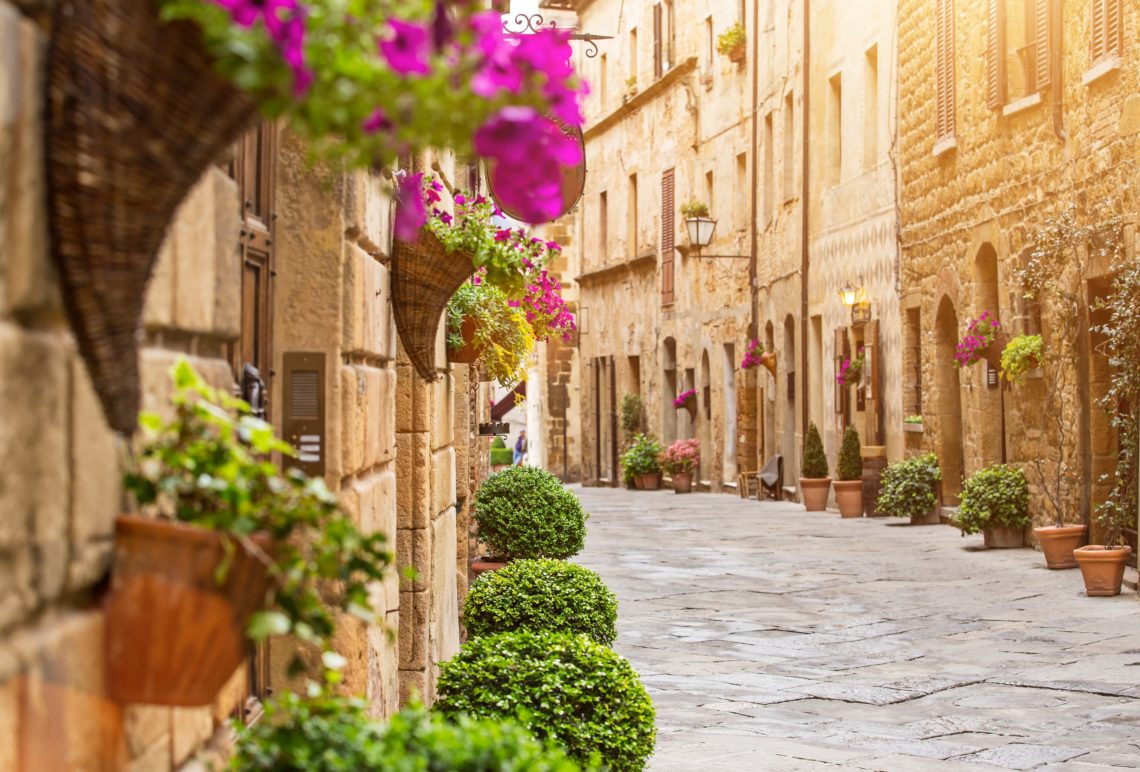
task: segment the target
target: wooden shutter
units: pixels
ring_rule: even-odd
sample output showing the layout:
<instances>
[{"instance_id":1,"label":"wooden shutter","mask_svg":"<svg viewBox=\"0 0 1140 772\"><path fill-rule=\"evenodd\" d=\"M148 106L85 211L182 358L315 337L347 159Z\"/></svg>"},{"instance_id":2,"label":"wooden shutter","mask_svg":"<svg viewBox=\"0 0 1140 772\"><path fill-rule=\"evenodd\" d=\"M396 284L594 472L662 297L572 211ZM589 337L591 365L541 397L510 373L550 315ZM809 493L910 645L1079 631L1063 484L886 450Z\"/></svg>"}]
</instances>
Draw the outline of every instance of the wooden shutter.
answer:
<instances>
[{"instance_id":1,"label":"wooden shutter","mask_svg":"<svg viewBox=\"0 0 1140 772\"><path fill-rule=\"evenodd\" d=\"M662 173L661 192L661 240L662 305L674 303L674 293L675 201L674 170L670 169Z\"/></svg>"},{"instance_id":2,"label":"wooden shutter","mask_svg":"<svg viewBox=\"0 0 1140 772\"><path fill-rule=\"evenodd\" d=\"M1049 10L1050 0L1033 0L1032 16L1034 49L1034 76L1033 87L1036 92L1042 90L1050 86L1051 66L1051 15Z\"/></svg>"},{"instance_id":3,"label":"wooden shutter","mask_svg":"<svg viewBox=\"0 0 1140 772\"><path fill-rule=\"evenodd\" d=\"M1006 92L1005 77L1006 70L1005 55L1004 0L988 0L987 25L987 45L986 58L987 80L987 106L991 109L999 109L1004 105Z\"/></svg>"},{"instance_id":4,"label":"wooden shutter","mask_svg":"<svg viewBox=\"0 0 1140 772\"><path fill-rule=\"evenodd\" d=\"M954 136L955 130L955 81L953 0L938 0L936 23L936 85L936 138L941 139Z\"/></svg>"},{"instance_id":5,"label":"wooden shutter","mask_svg":"<svg viewBox=\"0 0 1140 772\"><path fill-rule=\"evenodd\" d=\"M660 78L663 73L663 53L662 49L663 23L662 8L660 3L653 5L653 44L654 66L654 74L655 78Z\"/></svg>"},{"instance_id":6,"label":"wooden shutter","mask_svg":"<svg viewBox=\"0 0 1140 772\"><path fill-rule=\"evenodd\" d=\"M1121 4L1120 0L1091 0L1091 59L1094 64L1112 55L1119 55L1122 49L1122 27Z\"/></svg>"}]
</instances>

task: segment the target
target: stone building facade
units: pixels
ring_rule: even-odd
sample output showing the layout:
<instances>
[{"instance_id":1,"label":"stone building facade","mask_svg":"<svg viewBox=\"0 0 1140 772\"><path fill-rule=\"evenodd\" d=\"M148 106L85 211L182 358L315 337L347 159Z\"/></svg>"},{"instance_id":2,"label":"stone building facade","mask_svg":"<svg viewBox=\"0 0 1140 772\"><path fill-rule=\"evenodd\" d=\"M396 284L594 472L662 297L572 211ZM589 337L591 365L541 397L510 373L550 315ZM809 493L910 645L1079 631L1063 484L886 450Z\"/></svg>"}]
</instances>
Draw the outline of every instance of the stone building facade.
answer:
<instances>
[{"instance_id":1,"label":"stone building facade","mask_svg":"<svg viewBox=\"0 0 1140 772\"><path fill-rule=\"evenodd\" d=\"M439 663L454 654L461 640L459 605L467 586L467 520L471 492L485 472L485 440L474 437L473 424L486 416L487 388L464 367L442 370L431 384L416 376L399 346L388 287L391 205L379 175L313 165L300 141L265 124L240 143L233 158L208 171L183 203L167 235L147 296L140 358L145 409L162 411L169 401L171 364L184 356L215 386L239 390L244 364L254 365L267 383L269 418L285 437L290 433L289 374L300 366L318 372L324 410L321 461L324 478L365 530L387 533L399 567L415 568L415 578L401 579L395 568L373 594L384 625L342 621L336 646L347 657L346 688L367 697L376 715L388 715L414 693L431 702ZM0 536L0 770L196 770L224 753L230 717L255 714L268 688L286 689L284 641L273 641L232 678L213 706L196 709L114 704L104 696L104 625L100 603L111 567L114 517L128 506L120 484L129 444L108 429L69 330L49 254L43 181L42 70L49 35L11 3L0 1L0 422L0 502L7 513ZM443 173L455 175L455 163L442 158Z\"/></svg>"},{"instance_id":2,"label":"stone building facade","mask_svg":"<svg viewBox=\"0 0 1140 772\"><path fill-rule=\"evenodd\" d=\"M908 447L938 452L942 466L944 503L956 504L962 478L998 460L1023 464L1039 453L1051 457L1060 443L1054 432L1042 424L1045 380L1036 373L1021 386L1003 386L984 361L960 370L952 366L954 348L969 321L985 311L996 312L1007 335L1041 332L1050 346L1052 308L1027 303L1014 273L1025 261L1032 234L1045 218L1071 202L1087 213L1097 202L1115 200L1126 222L1123 235L1128 256L1134 255L1138 135L1140 128L1140 44L1136 43L1140 14L1133 4L1112 2L1009 2L904 0L899 7L901 285L904 326L904 412L923 415L922 431L907 434ZM1081 484L1066 519L1083 523L1106 492L1095 481L1115 466L1117 440L1095 402L1104 393L1110 370L1085 319L1073 376L1078 394L1064 421L1074 429L1067 451L1075 460ZM1082 285L1083 301L1091 301L1108 290L1110 268L1093 262ZM1029 473L1036 521L1044 520L1038 479Z\"/></svg>"}]
</instances>

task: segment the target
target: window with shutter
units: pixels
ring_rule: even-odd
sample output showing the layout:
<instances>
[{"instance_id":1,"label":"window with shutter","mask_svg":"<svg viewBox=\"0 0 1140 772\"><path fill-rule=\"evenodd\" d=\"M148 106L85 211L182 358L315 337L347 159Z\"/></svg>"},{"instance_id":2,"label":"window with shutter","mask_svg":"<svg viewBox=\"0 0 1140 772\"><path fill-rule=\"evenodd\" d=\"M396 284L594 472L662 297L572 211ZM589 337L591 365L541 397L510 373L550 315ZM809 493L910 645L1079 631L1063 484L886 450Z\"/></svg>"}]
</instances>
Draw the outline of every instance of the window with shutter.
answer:
<instances>
[{"instance_id":1,"label":"window with shutter","mask_svg":"<svg viewBox=\"0 0 1140 772\"><path fill-rule=\"evenodd\" d=\"M1119 56L1122 49L1122 12L1120 0L1091 0L1091 22L1090 26L1091 60L1094 65L1114 56Z\"/></svg>"},{"instance_id":2,"label":"window with shutter","mask_svg":"<svg viewBox=\"0 0 1140 772\"><path fill-rule=\"evenodd\" d=\"M999 109L1005 104L1005 59L1004 0L987 0L987 47L986 58L987 80L987 107L991 109Z\"/></svg>"},{"instance_id":3,"label":"window with shutter","mask_svg":"<svg viewBox=\"0 0 1140 772\"><path fill-rule=\"evenodd\" d=\"M654 75L655 79L661 77L664 72L662 44L663 22L662 7L660 3L653 5L653 45L654 67Z\"/></svg>"},{"instance_id":4,"label":"window with shutter","mask_svg":"<svg viewBox=\"0 0 1140 772\"><path fill-rule=\"evenodd\" d=\"M674 262L675 240L675 200L674 169L669 169L662 174L661 189L661 240L662 304L666 305L674 302Z\"/></svg>"},{"instance_id":5,"label":"window with shutter","mask_svg":"<svg viewBox=\"0 0 1140 772\"><path fill-rule=\"evenodd\" d=\"M953 0L938 0L937 13L935 24L936 34L936 139L941 140L953 137L955 132L955 81Z\"/></svg>"},{"instance_id":6,"label":"window with shutter","mask_svg":"<svg viewBox=\"0 0 1140 772\"><path fill-rule=\"evenodd\" d=\"M1049 0L1033 0L1032 19L1034 35L1034 74L1032 87L1033 91L1038 92L1048 87L1051 80L1051 27L1052 23Z\"/></svg>"}]
</instances>

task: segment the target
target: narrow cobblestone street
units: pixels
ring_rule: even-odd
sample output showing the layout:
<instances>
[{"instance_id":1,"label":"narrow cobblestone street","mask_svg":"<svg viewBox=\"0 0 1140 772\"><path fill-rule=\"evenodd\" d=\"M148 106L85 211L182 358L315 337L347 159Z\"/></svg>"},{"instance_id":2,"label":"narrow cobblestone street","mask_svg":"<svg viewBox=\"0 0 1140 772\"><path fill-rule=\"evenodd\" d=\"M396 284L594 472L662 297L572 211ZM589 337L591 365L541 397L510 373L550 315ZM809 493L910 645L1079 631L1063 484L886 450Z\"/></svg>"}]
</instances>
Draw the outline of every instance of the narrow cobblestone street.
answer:
<instances>
[{"instance_id":1,"label":"narrow cobblestone street","mask_svg":"<svg viewBox=\"0 0 1140 772\"><path fill-rule=\"evenodd\" d=\"M1029 550L985 551L980 536L963 538L950 527L912 527L894 519L841 520L836 513L807 513L797 504L745 501L729 495L654 493L584 487L579 490L590 517L587 547L577 560L601 573L620 598L617 648L640 671L657 707L659 738L652 770L978 769L980 765L1010 769L1097 770L1140 767L1140 606L1131 590L1115 598L1086 598L1078 571L1047 571L1039 553Z\"/></svg>"}]
</instances>

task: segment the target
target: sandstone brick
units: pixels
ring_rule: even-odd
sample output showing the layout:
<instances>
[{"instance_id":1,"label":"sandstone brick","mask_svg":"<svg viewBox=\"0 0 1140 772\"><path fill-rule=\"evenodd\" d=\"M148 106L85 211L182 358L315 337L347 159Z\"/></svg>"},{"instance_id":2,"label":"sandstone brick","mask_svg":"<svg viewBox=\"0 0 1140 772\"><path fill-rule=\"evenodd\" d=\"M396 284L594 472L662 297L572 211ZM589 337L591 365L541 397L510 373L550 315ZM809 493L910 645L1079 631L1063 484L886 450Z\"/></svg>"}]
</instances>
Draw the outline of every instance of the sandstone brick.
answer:
<instances>
[{"instance_id":1,"label":"sandstone brick","mask_svg":"<svg viewBox=\"0 0 1140 772\"><path fill-rule=\"evenodd\" d=\"M431 652L433 665L448 660L458 651L460 640L459 624L457 615L458 603L456 573L452 568L454 562L456 534L454 509L449 509L432 523L432 565L430 589L432 607L431 620Z\"/></svg>"},{"instance_id":2,"label":"sandstone brick","mask_svg":"<svg viewBox=\"0 0 1140 772\"><path fill-rule=\"evenodd\" d=\"M433 517L453 506L456 500L456 479L455 452L453 448L447 447L435 452L432 457L431 474L431 513Z\"/></svg>"},{"instance_id":3,"label":"sandstone brick","mask_svg":"<svg viewBox=\"0 0 1140 772\"><path fill-rule=\"evenodd\" d=\"M398 610L387 615L385 627L373 626L368 629L370 652L369 677L367 696L374 715L379 718L386 718L398 710L399 698L398 658L397 641L395 634L398 624Z\"/></svg>"},{"instance_id":4,"label":"sandstone brick","mask_svg":"<svg viewBox=\"0 0 1140 772\"><path fill-rule=\"evenodd\" d=\"M365 412L363 418L364 429L363 444L363 466L370 469L382 460L382 425L387 406L381 400L384 382L382 371L373 367L360 367L359 372L363 379L365 396Z\"/></svg>"},{"instance_id":5,"label":"sandstone brick","mask_svg":"<svg viewBox=\"0 0 1140 772\"><path fill-rule=\"evenodd\" d=\"M217 278L217 264L212 260L203 260L203 246L207 250L217 244L216 219L218 204L214 198L209 177L221 170L210 169L196 184L179 207L165 238L170 246L173 262L174 300L174 325L180 328L192 331L208 331L212 329L215 290Z\"/></svg>"},{"instance_id":6,"label":"sandstone brick","mask_svg":"<svg viewBox=\"0 0 1140 772\"><path fill-rule=\"evenodd\" d=\"M427 432L431 430L431 385L423 380L410 365L400 364L397 368L397 398L396 409L397 413L396 432Z\"/></svg>"},{"instance_id":7,"label":"sandstone brick","mask_svg":"<svg viewBox=\"0 0 1140 772\"><path fill-rule=\"evenodd\" d=\"M430 541L432 533L427 527L423 529L400 529L397 536L396 545L397 568L401 578L401 592L410 591L422 591L427 589L433 566L431 562L432 550ZM414 569L415 575L412 579L405 578L405 571L409 568Z\"/></svg>"},{"instance_id":8,"label":"sandstone brick","mask_svg":"<svg viewBox=\"0 0 1140 772\"><path fill-rule=\"evenodd\" d=\"M431 516L431 466L432 460L429 448L430 443L427 434L397 434L398 458L397 469L398 507L398 528L425 528Z\"/></svg>"},{"instance_id":9,"label":"sandstone brick","mask_svg":"<svg viewBox=\"0 0 1140 772\"><path fill-rule=\"evenodd\" d=\"M370 418L376 425L376 463L384 463L395 459L397 454L395 405L397 390L397 378L395 370L391 368L383 368L378 371L378 388L376 413Z\"/></svg>"},{"instance_id":10,"label":"sandstone brick","mask_svg":"<svg viewBox=\"0 0 1140 772\"><path fill-rule=\"evenodd\" d=\"M412 670L421 670L427 666L428 658L428 621L430 612L427 592L400 592L400 621L398 637L399 663L401 671Z\"/></svg>"},{"instance_id":11,"label":"sandstone brick","mask_svg":"<svg viewBox=\"0 0 1140 772\"><path fill-rule=\"evenodd\" d=\"M421 670L399 670L400 705L405 705L412 701L416 700L430 704L431 693L429 689L428 677L426 672Z\"/></svg>"},{"instance_id":12,"label":"sandstone brick","mask_svg":"<svg viewBox=\"0 0 1140 772\"><path fill-rule=\"evenodd\" d=\"M177 767L187 761L197 748L209 739L215 728L210 707L192 708L175 707L171 709L171 742L172 764Z\"/></svg>"},{"instance_id":13,"label":"sandstone brick","mask_svg":"<svg viewBox=\"0 0 1140 772\"><path fill-rule=\"evenodd\" d=\"M448 373L431 384L431 429L433 450L453 444L454 393L452 376Z\"/></svg>"},{"instance_id":14,"label":"sandstone brick","mask_svg":"<svg viewBox=\"0 0 1140 772\"><path fill-rule=\"evenodd\" d=\"M175 285L174 281L175 263L175 252L171 241L168 237L159 248L151 279L147 287L145 304L143 311L143 322L148 328L168 328L174 326Z\"/></svg>"},{"instance_id":15,"label":"sandstone brick","mask_svg":"<svg viewBox=\"0 0 1140 772\"><path fill-rule=\"evenodd\" d=\"M124 736L130 758L137 758L145 755L152 746L159 745L164 747L169 766L170 746L171 708L163 706L129 705L124 708L123 715Z\"/></svg>"},{"instance_id":16,"label":"sandstone brick","mask_svg":"<svg viewBox=\"0 0 1140 772\"><path fill-rule=\"evenodd\" d=\"M129 772L167 772L172 769L169 740L168 738L160 742L157 742L148 748L144 749L139 755L132 757L130 762L126 768Z\"/></svg>"},{"instance_id":17,"label":"sandstone brick","mask_svg":"<svg viewBox=\"0 0 1140 772\"><path fill-rule=\"evenodd\" d=\"M371 419L367 409L367 387L362 373L356 366L344 365L341 369L341 435L342 473L351 475L364 467L366 435L366 423Z\"/></svg>"},{"instance_id":18,"label":"sandstone brick","mask_svg":"<svg viewBox=\"0 0 1140 772\"><path fill-rule=\"evenodd\" d=\"M144 347L140 352L140 377L142 385L142 410L154 412L168 418L171 414L171 398L174 392L171 371L179 360L185 359L203 378L212 387L228 391L232 390L234 382L230 364L224 360L187 355L183 353L152 347Z\"/></svg>"}]
</instances>

